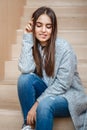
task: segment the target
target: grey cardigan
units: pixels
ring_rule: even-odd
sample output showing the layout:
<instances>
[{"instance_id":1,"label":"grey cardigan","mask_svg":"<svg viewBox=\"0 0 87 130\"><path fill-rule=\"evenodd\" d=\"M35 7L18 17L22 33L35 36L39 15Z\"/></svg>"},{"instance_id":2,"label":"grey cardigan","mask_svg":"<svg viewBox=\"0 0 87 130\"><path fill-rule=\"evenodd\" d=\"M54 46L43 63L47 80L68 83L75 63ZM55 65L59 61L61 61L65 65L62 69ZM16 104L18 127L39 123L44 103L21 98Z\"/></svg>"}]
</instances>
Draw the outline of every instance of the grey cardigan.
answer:
<instances>
[{"instance_id":1,"label":"grey cardigan","mask_svg":"<svg viewBox=\"0 0 87 130\"><path fill-rule=\"evenodd\" d=\"M79 75L77 71L77 59L75 54L71 46L65 40L57 38L55 44L56 42L55 53L55 70L53 79L52 77L51 77L48 84L48 87L41 95L37 100L39 102L44 98L48 96L55 96L60 95L67 99L69 105L69 109L71 116L72 119L76 130L87 130L87 97L84 91L81 81L79 77ZM35 63L32 54L33 41L32 34L25 34L24 33L23 38L21 53L19 59L19 65L18 63L19 70L23 73L29 73L34 72L35 68Z\"/></svg>"}]
</instances>

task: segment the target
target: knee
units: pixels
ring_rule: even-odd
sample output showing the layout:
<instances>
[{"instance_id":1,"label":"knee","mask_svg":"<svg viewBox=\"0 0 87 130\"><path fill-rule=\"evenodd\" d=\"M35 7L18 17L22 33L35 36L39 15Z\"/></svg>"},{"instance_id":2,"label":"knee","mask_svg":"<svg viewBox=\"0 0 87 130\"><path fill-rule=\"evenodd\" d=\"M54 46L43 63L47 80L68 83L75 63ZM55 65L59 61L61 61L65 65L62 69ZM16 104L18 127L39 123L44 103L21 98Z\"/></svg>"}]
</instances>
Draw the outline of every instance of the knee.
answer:
<instances>
[{"instance_id":1,"label":"knee","mask_svg":"<svg viewBox=\"0 0 87 130\"><path fill-rule=\"evenodd\" d=\"M26 76L27 78L26 74L21 74L18 79L17 85L18 87L24 85L22 84L26 83L26 79L27 81Z\"/></svg>"},{"instance_id":2,"label":"knee","mask_svg":"<svg viewBox=\"0 0 87 130\"><path fill-rule=\"evenodd\" d=\"M23 88L21 87L26 86L29 81L29 74L21 74L18 79L17 83L17 87L19 88Z\"/></svg>"},{"instance_id":3,"label":"knee","mask_svg":"<svg viewBox=\"0 0 87 130\"><path fill-rule=\"evenodd\" d=\"M51 108L49 104L49 103L46 102L46 100L44 101L43 99L38 105L36 113L38 118L39 116L42 117L40 116L44 117L49 116L52 112Z\"/></svg>"}]
</instances>

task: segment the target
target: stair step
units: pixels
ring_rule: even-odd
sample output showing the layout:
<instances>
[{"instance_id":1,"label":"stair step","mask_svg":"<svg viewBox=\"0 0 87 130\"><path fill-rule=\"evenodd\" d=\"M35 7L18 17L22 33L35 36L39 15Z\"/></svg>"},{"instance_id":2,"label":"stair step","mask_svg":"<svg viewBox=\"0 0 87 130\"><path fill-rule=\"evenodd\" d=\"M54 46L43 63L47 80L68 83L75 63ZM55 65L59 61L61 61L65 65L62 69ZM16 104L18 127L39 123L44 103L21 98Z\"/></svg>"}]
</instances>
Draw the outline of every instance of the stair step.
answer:
<instances>
[{"instance_id":1,"label":"stair step","mask_svg":"<svg viewBox=\"0 0 87 130\"><path fill-rule=\"evenodd\" d=\"M73 48L77 56L78 60L87 60L87 45L73 45Z\"/></svg>"},{"instance_id":2,"label":"stair step","mask_svg":"<svg viewBox=\"0 0 87 130\"><path fill-rule=\"evenodd\" d=\"M11 80L2 80L0 81L0 85L16 85L17 84L17 80L13 80L15 79Z\"/></svg>"},{"instance_id":3,"label":"stair step","mask_svg":"<svg viewBox=\"0 0 87 130\"><path fill-rule=\"evenodd\" d=\"M71 43L69 44L76 45L80 45L78 44L83 45L85 45L83 44L87 45L87 30L80 30L82 31L74 30L69 30L71 31L65 30L59 30L58 34L58 38L59 37L63 38L69 41Z\"/></svg>"},{"instance_id":4,"label":"stair step","mask_svg":"<svg viewBox=\"0 0 87 130\"><path fill-rule=\"evenodd\" d=\"M54 11L56 13L57 17L75 17L73 18L80 17L87 17L87 7L85 6L68 6L70 7L61 6L57 7L59 6L55 7L51 6L51 7ZM33 6L24 6L24 13L23 17L30 18L32 14L39 6L40 5L36 5L36 6L31 7Z\"/></svg>"},{"instance_id":5,"label":"stair step","mask_svg":"<svg viewBox=\"0 0 87 130\"><path fill-rule=\"evenodd\" d=\"M57 22L58 20L58 29L61 30L87 30L87 17L67 17L63 16L65 17L59 17L57 14L57 20L58 18ZM25 17L22 17L21 20L21 28L25 27L28 22L30 18L29 16Z\"/></svg>"},{"instance_id":6,"label":"stair step","mask_svg":"<svg viewBox=\"0 0 87 130\"><path fill-rule=\"evenodd\" d=\"M3 130L20 130L23 122L23 120L21 112L19 111L8 110L0 109L0 129ZM55 118L54 122L54 126L53 130L74 130L74 127L72 122L70 118Z\"/></svg>"},{"instance_id":7,"label":"stair step","mask_svg":"<svg viewBox=\"0 0 87 130\"><path fill-rule=\"evenodd\" d=\"M82 80L82 82L87 82L87 74L86 76L87 72L87 63L83 64L85 63L80 63L82 64L78 64L78 71L80 75L80 77ZM86 85L86 87L87 87L87 86Z\"/></svg>"},{"instance_id":8,"label":"stair step","mask_svg":"<svg viewBox=\"0 0 87 130\"><path fill-rule=\"evenodd\" d=\"M0 85L0 109L4 109L13 110L20 110L20 107L18 98L17 89L17 85L13 85L7 84L9 85L2 85L4 84Z\"/></svg>"},{"instance_id":9,"label":"stair step","mask_svg":"<svg viewBox=\"0 0 87 130\"><path fill-rule=\"evenodd\" d=\"M62 31L62 27L59 31L59 24L58 26L58 37L61 37L69 41L72 45L75 44L83 44L81 45L86 44L87 40L87 30L82 29L84 30L79 30L75 28L73 31L72 29L70 30L69 31L67 27L64 31L64 27ZM27 18L26 16L26 20L23 16L21 19L22 23L21 21L21 28L24 29L29 20L29 15ZM70 24L67 24L67 26L70 26ZM87 27L85 24L87 23L87 21L84 25ZM62 26L62 25L60 22L61 26Z\"/></svg>"},{"instance_id":10,"label":"stair step","mask_svg":"<svg viewBox=\"0 0 87 130\"><path fill-rule=\"evenodd\" d=\"M0 130L21 130L21 128L23 120L22 119L22 115L20 111L7 110L1 109L0 109Z\"/></svg>"},{"instance_id":11,"label":"stair step","mask_svg":"<svg viewBox=\"0 0 87 130\"><path fill-rule=\"evenodd\" d=\"M20 71L18 69L18 61L14 60L10 61L7 61L5 64L5 80L16 80L20 74ZM86 76L87 78L87 63L83 62L85 63L79 63L78 65L79 69L78 69L80 74L81 74L82 81L87 81ZM85 76L84 74L85 72Z\"/></svg>"},{"instance_id":12,"label":"stair step","mask_svg":"<svg viewBox=\"0 0 87 130\"><path fill-rule=\"evenodd\" d=\"M58 6L56 7L61 6L86 6L87 5L87 1L82 2L84 1L83 0L79 0L79 3L78 0L73 1L71 0L64 0L60 1L62 0L55 1L51 0L47 0L43 1L44 0L38 0L38 3L36 0L32 0L32 2L31 2L28 0L26 1L26 5L31 7L32 6L36 6L34 7L39 6L45 5L48 6L52 7L50 6Z\"/></svg>"},{"instance_id":13,"label":"stair step","mask_svg":"<svg viewBox=\"0 0 87 130\"><path fill-rule=\"evenodd\" d=\"M21 44L16 44L12 45L12 51L11 56L12 60L15 60L16 59L17 61L20 55L22 44L22 42L19 43ZM22 41L22 38L21 39Z\"/></svg>"},{"instance_id":14,"label":"stair step","mask_svg":"<svg viewBox=\"0 0 87 130\"><path fill-rule=\"evenodd\" d=\"M55 118L54 121L54 129L52 130L75 130L74 126L72 122L71 118Z\"/></svg>"},{"instance_id":15,"label":"stair step","mask_svg":"<svg viewBox=\"0 0 87 130\"><path fill-rule=\"evenodd\" d=\"M74 43L72 46L74 48L74 52L75 51L78 58L78 60L87 60L87 55L86 57L87 53L87 45L86 44L84 45L78 43L78 44L75 45ZM12 47L12 60L18 60L19 56L20 56L21 48L21 43L19 44L14 44Z\"/></svg>"},{"instance_id":16,"label":"stair step","mask_svg":"<svg viewBox=\"0 0 87 130\"><path fill-rule=\"evenodd\" d=\"M4 61L0 61L0 79L1 81L4 77Z\"/></svg>"},{"instance_id":17,"label":"stair step","mask_svg":"<svg viewBox=\"0 0 87 130\"><path fill-rule=\"evenodd\" d=\"M23 29L17 29L16 32L16 43L19 44L20 44L22 39L23 33Z\"/></svg>"},{"instance_id":18,"label":"stair step","mask_svg":"<svg viewBox=\"0 0 87 130\"><path fill-rule=\"evenodd\" d=\"M6 82L8 83L7 85L5 81L5 84L0 84L0 109L16 110L20 110L20 106L18 98L17 87L17 80L14 84L14 81L13 84L10 82ZM87 92L87 82L83 82L84 87L86 94Z\"/></svg>"},{"instance_id":19,"label":"stair step","mask_svg":"<svg viewBox=\"0 0 87 130\"><path fill-rule=\"evenodd\" d=\"M6 61L5 64L5 80L17 80L18 76L20 75L20 71L18 69L18 60L13 60L9 61Z\"/></svg>"}]
</instances>

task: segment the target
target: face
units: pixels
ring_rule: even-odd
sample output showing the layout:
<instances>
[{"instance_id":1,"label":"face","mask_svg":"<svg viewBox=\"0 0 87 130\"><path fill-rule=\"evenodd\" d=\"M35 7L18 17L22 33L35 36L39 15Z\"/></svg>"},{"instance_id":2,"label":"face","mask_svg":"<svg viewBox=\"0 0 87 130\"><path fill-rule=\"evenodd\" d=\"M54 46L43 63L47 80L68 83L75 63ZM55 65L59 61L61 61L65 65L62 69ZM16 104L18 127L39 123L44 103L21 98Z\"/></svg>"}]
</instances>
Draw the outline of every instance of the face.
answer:
<instances>
[{"instance_id":1,"label":"face","mask_svg":"<svg viewBox=\"0 0 87 130\"><path fill-rule=\"evenodd\" d=\"M35 36L40 42L41 46L46 46L48 40L50 39L52 31L52 25L51 20L49 16L45 14L41 14L43 15L40 15L36 22L35 29Z\"/></svg>"}]
</instances>

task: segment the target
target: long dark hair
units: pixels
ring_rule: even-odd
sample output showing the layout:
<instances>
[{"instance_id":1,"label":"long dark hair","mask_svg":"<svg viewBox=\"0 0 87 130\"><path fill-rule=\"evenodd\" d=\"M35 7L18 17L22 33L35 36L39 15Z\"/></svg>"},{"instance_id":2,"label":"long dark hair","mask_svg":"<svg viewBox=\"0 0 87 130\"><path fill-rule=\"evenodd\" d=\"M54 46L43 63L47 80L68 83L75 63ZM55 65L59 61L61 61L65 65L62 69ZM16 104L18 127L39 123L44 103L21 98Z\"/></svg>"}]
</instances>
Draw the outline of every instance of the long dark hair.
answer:
<instances>
[{"instance_id":1,"label":"long dark hair","mask_svg":"<svg viewBox=\"0 0 87 130\"><path fill-rule=\"evenodd\" d=\"M50 39L47 41L48 43L46 47L45 48L45 57L44 68L47 75L48 76L50 77L54 75L55 58L55 42L57 34L57 20L56 16L54 12L51 8L43 6L43 7L38 8L32 15L33 21L33 38L34 42L33 51L33 55L36 65L36 71L39 76L42 77L42 61L40 53L38 47L38 41L35 36L35 28L36 22L40 15L44 14L44 13L48 15L51 20L52 24L52 31Z\"/></svg>"}]
</instances>

